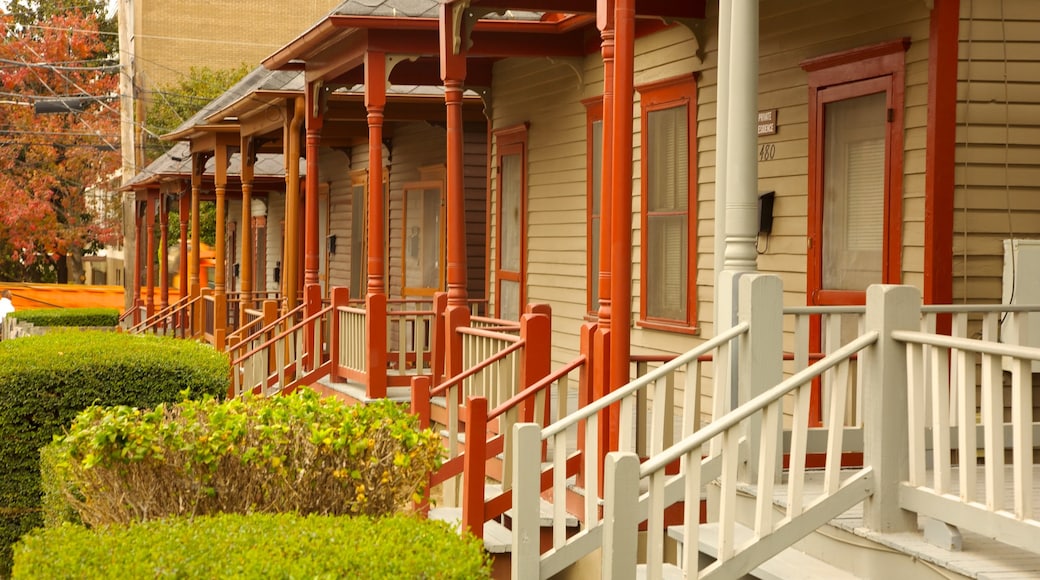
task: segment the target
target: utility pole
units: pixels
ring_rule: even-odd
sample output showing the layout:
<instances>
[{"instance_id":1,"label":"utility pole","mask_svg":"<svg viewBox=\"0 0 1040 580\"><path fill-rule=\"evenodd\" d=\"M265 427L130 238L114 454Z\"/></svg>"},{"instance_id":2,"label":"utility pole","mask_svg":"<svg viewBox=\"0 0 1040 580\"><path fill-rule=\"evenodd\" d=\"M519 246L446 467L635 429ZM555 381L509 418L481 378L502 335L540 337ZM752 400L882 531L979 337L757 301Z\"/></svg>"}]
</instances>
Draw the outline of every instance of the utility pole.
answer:
<instances>
[{"instance_id":1,"label":"utility pole","mask_svg":"<svg viewBox=\"0 0 1040 580\"><path fill-rule=\"evenodd\" d=\"M118 26L120 75L119 82L120 104L121 160L121 183L125 186L140 170L136 140L138 133L135 129L135 119L137 110L136 78L134 40L134 0L119 0L117 15ZM136 265L136 229L135 192L129 191L122 195L123 220L122 229L123 234L124 294L124 310L129 309L133 304L134 291L130 287L135 279L131 271Z\"/></svg>"}]
</instances>

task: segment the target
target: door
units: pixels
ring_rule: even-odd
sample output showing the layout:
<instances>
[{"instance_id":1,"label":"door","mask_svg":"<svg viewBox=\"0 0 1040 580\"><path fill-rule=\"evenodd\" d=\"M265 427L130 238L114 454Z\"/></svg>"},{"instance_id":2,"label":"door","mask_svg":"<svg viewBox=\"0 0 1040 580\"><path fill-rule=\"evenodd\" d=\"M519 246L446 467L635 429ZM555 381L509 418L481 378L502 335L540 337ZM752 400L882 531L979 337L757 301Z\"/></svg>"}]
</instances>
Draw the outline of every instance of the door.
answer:
<instances>
[{"instance_id":1,"label":"door","mask_svg":"<svg viewBox=\"0 0 1040 580\"><path fill-rule=\"evenodd\" d=\"M495 305L497 316L502 319L517 320L524 309L525 294L524 290L526 202L526 126L496 133L497 145L498 190L496 220L496 236Z\"/></svg>"},{"instance_id":2,"label":"door","mask_svg":"<svg viewBox=\"0 0 1040 580\"><path fill-rule=\"evenodd\" d=\"M865 305L867 287L877 283L899 283L901 278L902 224L904 54L909 42L900 40L833 55L828 55L802 64L809 74L809 161L807 303L811 305ZM810 328L810 352L829 352L859 333L855 315L843 316L840 325L823 329L818 318ZM810 405L811 421L818 425L822 419L821 390L817 384ZM847 416L857 423L858 405Z\"/></svg>"}]
</instances>

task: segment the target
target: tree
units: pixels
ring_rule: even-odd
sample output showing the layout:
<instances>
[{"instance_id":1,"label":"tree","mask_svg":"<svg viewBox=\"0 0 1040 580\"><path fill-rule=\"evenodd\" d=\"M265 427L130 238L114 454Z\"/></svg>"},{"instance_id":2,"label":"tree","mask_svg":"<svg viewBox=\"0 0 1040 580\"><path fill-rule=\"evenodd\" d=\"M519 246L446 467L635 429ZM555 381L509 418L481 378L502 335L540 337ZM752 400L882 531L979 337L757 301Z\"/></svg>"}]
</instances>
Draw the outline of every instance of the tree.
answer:
<instances>
[{"instance_id":1,"label":"tree","mask_svg":"<svg viewBox=\"0 0 1040 580\"><path fill-rule=\"evenodd\" d=\"M148 94L149 103L145 124L148 135L145 147L146 154L149 159L155 159L170 148L174 143L160 140L152 136L162 136L173 131L207 104L222 94L231 86L247 74L252 68L244 64L238 68L222 70L217 70L206 67L192 67L187 77L177 82L159 86Z\"/></svg>"},{"instance_id":2,"label":"tree","mask_svg":"<svg viewBox=\"0 0 1040 580\"><path fill-rule=\"evenodd\" d=\"M108 179L119 166L118 67L111 64L111 51L100 31L104 4L103 0L32 2L17 0L10 5L11 13L0 15L5 31L0 48L0 90L8 96L0 108L0 217L0 238L6 242L0 250L0 276L22 280L68 281L66 255L83 256L116 239L119 207L107 202ZM57 114L36 114L34 105L58 101L80 105Z\"/></svg>"}]
</instances>

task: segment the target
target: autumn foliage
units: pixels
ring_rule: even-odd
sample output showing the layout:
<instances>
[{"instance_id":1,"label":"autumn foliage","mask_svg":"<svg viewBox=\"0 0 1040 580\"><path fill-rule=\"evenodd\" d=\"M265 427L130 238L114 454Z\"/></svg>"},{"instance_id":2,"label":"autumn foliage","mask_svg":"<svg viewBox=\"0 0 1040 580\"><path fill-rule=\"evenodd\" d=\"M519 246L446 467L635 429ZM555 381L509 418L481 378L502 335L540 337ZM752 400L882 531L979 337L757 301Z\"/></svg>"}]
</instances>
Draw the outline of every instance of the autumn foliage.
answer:
<instances>
[{"instance_id":1,"label":"autumn foliage","mask_svg":"<svg viewBox=\"0 0 1040 580\"><path fill-rule=\"evenodd\" d=\"M44 280L64 270L64 255L88 253L113 240L118 230L118 204L113 202L108 182L120 164L119 135L118 67L108 58L112 56L99 31L99 16L86 10L39 14L40 20L30 24L8 12L0 16L5 32L0 49L0 185L0 280ZM83 109L56 113L36 113L39 105L52 104L58 99Z\"/></svg>"}]
</instances>

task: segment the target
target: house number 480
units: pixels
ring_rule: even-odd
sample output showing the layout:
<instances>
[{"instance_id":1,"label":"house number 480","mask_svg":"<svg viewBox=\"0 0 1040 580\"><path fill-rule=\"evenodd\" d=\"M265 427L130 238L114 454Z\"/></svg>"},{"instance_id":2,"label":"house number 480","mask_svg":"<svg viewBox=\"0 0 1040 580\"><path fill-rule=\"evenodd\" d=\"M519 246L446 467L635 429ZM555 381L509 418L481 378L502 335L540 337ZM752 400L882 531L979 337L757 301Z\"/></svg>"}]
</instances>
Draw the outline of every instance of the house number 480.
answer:
<instances>
[{"instance_id":1,"label":"house number 480","mask_svg":"<svg viewBox=\"0 0 1040 580\"><path fill-rule=\"evenodd\" d=\"M759 161L769 161L774 159L775 155L775 144L764 144L760 146L759 153Z\"/></svg>"}]
</instances>

